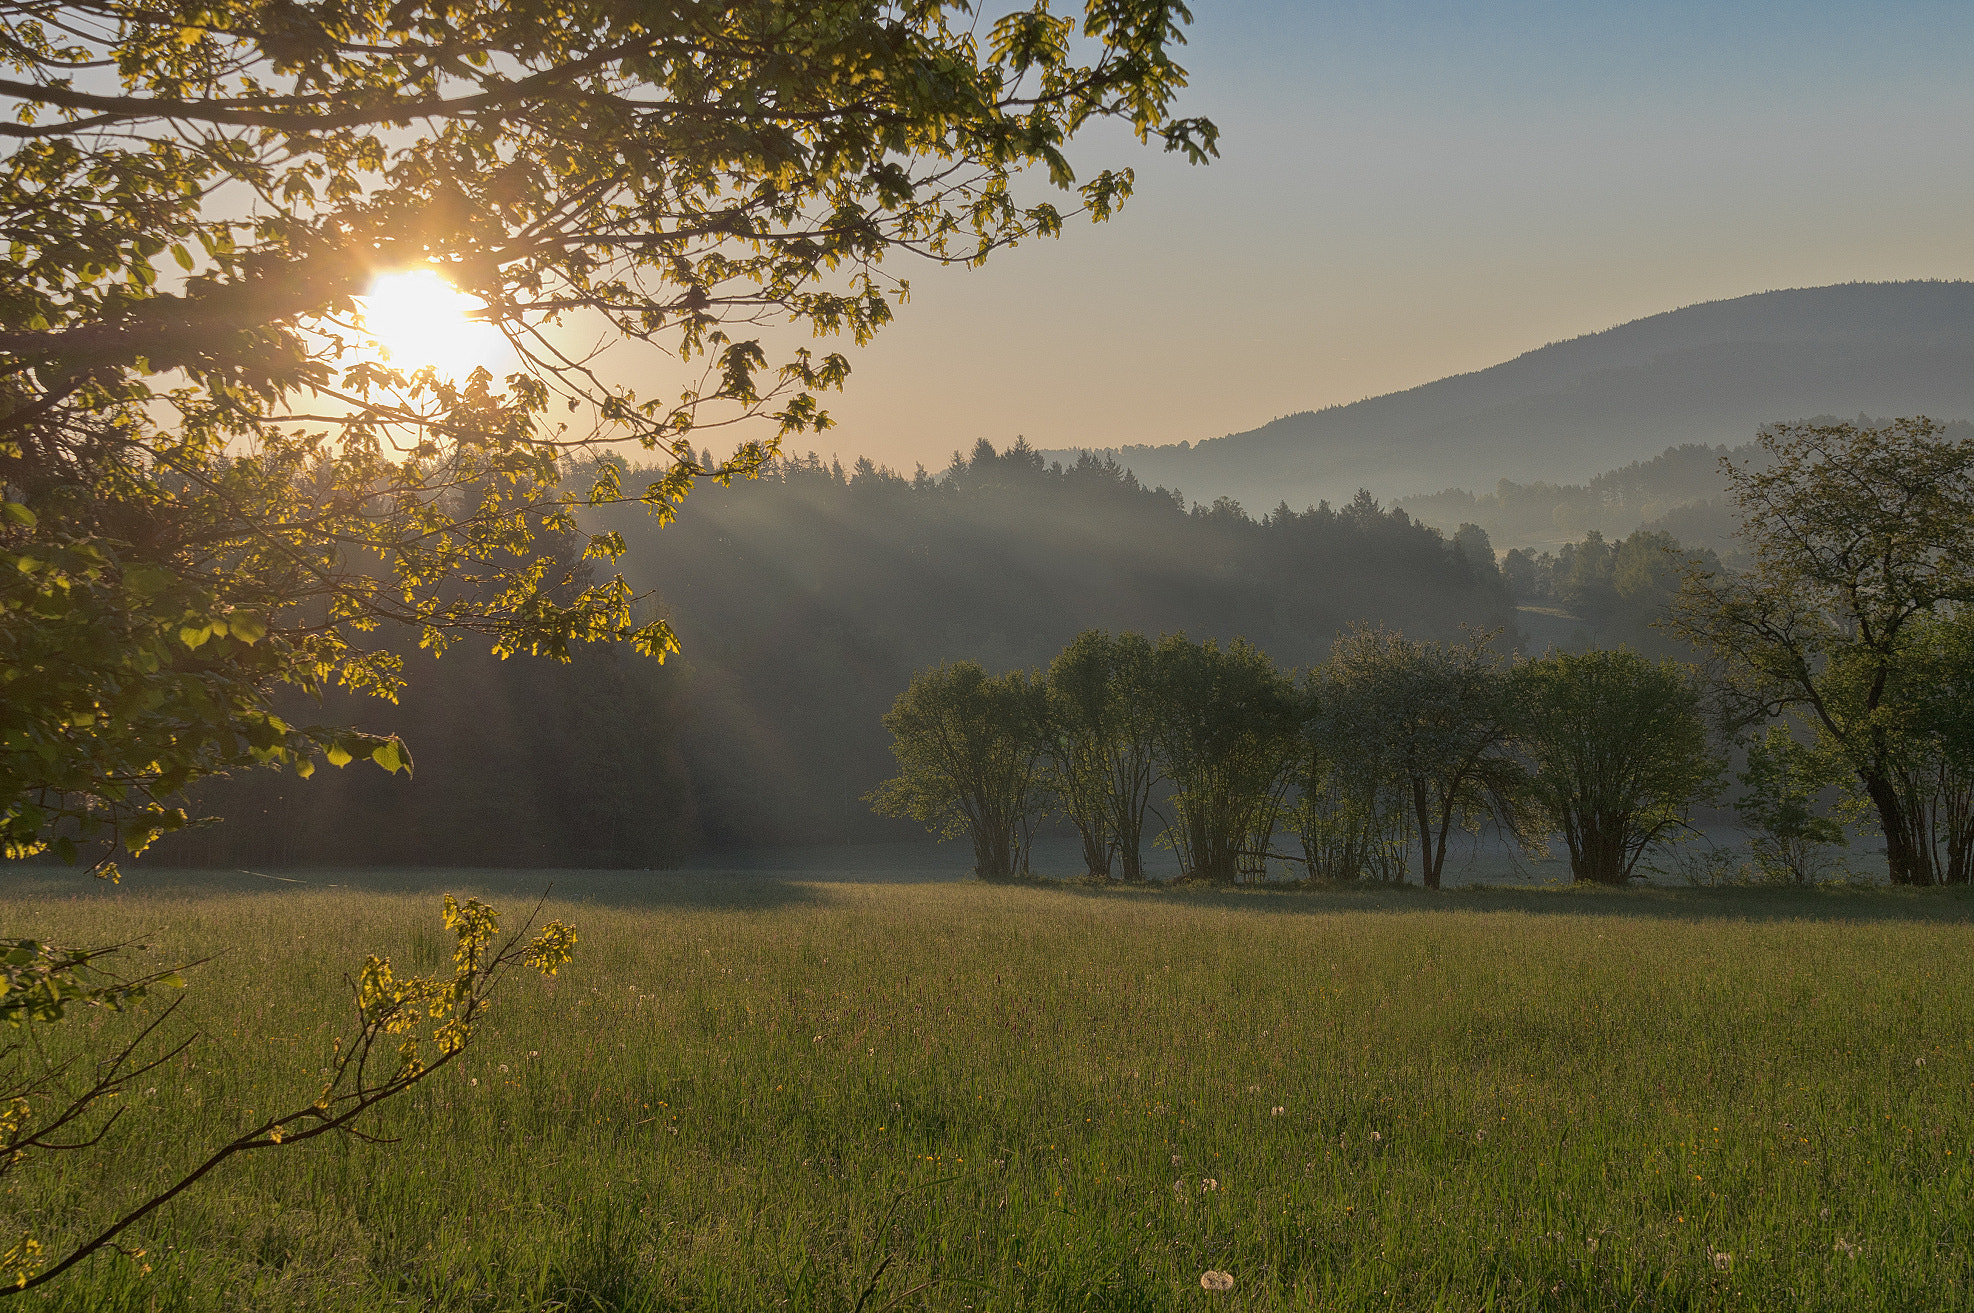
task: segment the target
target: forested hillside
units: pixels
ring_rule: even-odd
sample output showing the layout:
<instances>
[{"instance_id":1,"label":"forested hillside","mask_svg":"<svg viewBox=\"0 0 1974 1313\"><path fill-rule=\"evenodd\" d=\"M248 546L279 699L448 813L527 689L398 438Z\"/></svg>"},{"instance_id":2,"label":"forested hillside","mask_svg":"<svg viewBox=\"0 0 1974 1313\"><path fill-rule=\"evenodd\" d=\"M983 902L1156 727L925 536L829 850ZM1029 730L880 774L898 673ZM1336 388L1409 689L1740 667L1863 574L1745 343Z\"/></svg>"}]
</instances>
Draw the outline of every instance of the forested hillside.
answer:
<instances>
[{"instance_id":1,"label":"forested hillside","mask_svg":"<svg viewBox=\"0 0 1974 1313\"><path fill-rule=\"evenodd\" d=\"M1514 603L1486 548L1459 549L1437 531L1363 497L1346 505L1252 516L1230 501L1197 508L1105 461L1055 467L1020 443L1004 453L983 442L941 474L905 477L860 460L850 471L812 457L782 461L763 479L695 492L668 528L633 506L596 512L628 541L627 573L675 623L686 652L666 666L587 654L571 666L496 662L458 650L436 662L414 661L403 706L351 702L311 714L404 731L418 766L410 783L357 765L304 782L274 775L229 781L206 800L228 824L161 844L158 861L657 865L707 847L910 835L911 826L873 817L861 796L893 770L881 717L918 668L967 657L994 669L1043 666L1076 633L1092 627L1253 641L1285 667L1318 662L1348 621L1383 621L1421 637L1457 638L1462 624L1511 628Z\"/></svg>"}]
</instances>

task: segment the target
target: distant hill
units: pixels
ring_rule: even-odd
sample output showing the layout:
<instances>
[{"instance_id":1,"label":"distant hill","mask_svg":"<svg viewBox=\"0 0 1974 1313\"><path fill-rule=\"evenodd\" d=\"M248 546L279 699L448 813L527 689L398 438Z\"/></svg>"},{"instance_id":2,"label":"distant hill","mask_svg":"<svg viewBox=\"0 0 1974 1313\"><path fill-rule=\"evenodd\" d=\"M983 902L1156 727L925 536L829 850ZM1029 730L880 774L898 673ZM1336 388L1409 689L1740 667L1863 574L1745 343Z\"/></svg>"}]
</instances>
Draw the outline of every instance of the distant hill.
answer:
<instances>
[{"instance_id":1,"label":"distant hill","mask_svg":"<svg viewBox=\"0 0 1974 1313\"><path fill-rule=\"evenodd\" d=\"M1944 420L1974 417L1974 282L1906 282L1774 291L1679 309L1532 351L1500 365L1360 402L1282 417L1258 429L1192 444L1112 449L1147 484L1180 489L1195 502L1228 495L1255 509L1346 499L1361 486L1387 498L1456 486L1490 491L1498 480L1576 482L1682 444L1740 446L1764 423L1820 415L1930 415ZM1074 459L1074 451L1044 454Z\"/></svg>"}]
</instances>

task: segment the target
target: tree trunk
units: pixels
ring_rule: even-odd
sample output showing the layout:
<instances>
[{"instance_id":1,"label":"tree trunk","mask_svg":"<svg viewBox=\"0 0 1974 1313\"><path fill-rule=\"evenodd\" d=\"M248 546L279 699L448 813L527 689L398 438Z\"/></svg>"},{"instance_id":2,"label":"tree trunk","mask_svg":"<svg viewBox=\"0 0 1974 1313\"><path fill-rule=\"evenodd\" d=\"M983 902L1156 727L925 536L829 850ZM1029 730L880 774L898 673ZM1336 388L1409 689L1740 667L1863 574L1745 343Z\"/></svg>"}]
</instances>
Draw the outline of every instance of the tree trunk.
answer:
<instances>
[{"instance_id":1,"label":"tree trunk","mask_svg":"<svg viewBox=\"0 0 1974 1313\"><path fill-rule=\"evenodd\" d=\"M1915 841L1908 812L1894 781L1882 774L1860 772L1860 777L1878 812L1885 840L1890 880L1895 885L1930 885L1934 883L1930 851Z\"/></svg>"},{"instance_id":2,"label":"tree trunk","mask_svg":"<svg viewBox=\"0 0 1974 1313\"><path fill-rule=\"evenodd\" d=\"M1628 879L1625 869L1622 823L1614 823L1603 817L1594 816L1580 820L1581 836L1580 855L1573 857L1572 874L1577 881L1622 886Z\"/></svg>"},{"instance_id":3,"label":"tree trunk","mask_svg":"<svg viewBox=\"0 0 1974 1313\"><path fill-rule=\"evenodd\" d=\"M1089 875L1108 880L1111 874L1112 848L1101 826L1078 824L1086 867Z\"/></svg>"},{"instance_id":4,"label":"tree trunk","mask_svg":"<svg viewBox=\"0 0 1974 1313\"><path fill-rule=\"evenodd\" d=\"M1422 883L1428 890L1439 890L1442 862L1435 859L1432 824L1425 782L1415 778L1413 782L1414 802L1421 842ZM1439 855L1443 860L1443 845Z\"/></svg>"}]
</instances>

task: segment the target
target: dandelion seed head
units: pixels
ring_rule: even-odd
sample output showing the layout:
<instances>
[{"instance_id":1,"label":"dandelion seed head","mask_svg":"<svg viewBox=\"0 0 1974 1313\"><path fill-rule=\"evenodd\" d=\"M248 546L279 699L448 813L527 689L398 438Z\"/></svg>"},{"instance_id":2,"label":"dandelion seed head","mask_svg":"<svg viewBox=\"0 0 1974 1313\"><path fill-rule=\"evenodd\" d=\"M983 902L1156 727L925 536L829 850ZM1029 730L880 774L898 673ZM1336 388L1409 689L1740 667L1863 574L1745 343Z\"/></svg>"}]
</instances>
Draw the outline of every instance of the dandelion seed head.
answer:
<instances>
[{"instance_id":1,"label":"dandelion seed head","mask_svg":"<svg viewBox=\"0 0 1974 1313\"><path fill-rule=\"evenodd\" d=\"M1201 1274L1200 1283L1202 1288L1210 1292L1223 1293L1231 1291L1235 1285L1233 1276L1225 1271L1210 1270Z\"/></svg>"}]
</instances>

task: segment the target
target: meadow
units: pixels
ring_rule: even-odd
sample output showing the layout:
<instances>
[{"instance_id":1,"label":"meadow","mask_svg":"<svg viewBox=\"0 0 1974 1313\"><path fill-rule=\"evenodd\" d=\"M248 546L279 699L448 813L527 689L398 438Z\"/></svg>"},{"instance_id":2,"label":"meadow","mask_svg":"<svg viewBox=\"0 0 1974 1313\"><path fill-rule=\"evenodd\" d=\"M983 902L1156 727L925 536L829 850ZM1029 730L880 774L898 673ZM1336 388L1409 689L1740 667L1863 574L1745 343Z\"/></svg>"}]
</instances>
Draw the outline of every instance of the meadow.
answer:
<instances>
[{"instance_id":1,"label":"meadow","mask_svg":"<svg viewBox=\"0 0 1974 1313\"><path fill-rule=\"evenodd\" d=\"M1961 891L1708 889L1259 892L1142 892L950 882L824 883L756 875L445 873L363 877L136 874L118 891L18 868L3 879L10 932L76 943L144 935L156 962L206 956L173 1023L200 1038L132 1103L105 1147L14 1176L0 1228L74 1233L183 1166L258 1109L306 1100L333 1038L350 1030L344 976L373 949L420 968L439 964L438 892L482 892L513 916L552 878L551 914L579 927L577 959L553 982L513 977L471 1054L378 1115L380 1143L346 1140L247 1155L72 1279L13 1301L33 1310L594 1310L1901 1309L1970 1307L1974 1226L1974 899ZM1231 1292L1202 1290L1206 1271L1231 1274Z\"/></svg>"}]
</instances>

